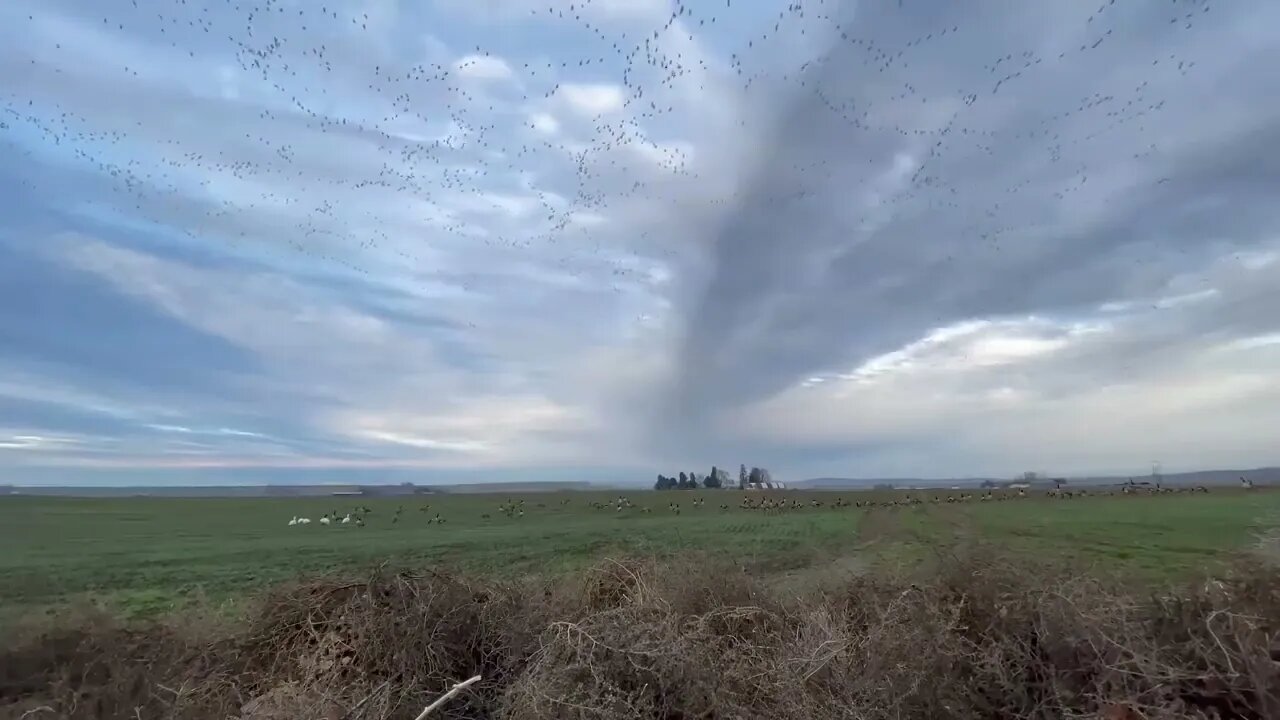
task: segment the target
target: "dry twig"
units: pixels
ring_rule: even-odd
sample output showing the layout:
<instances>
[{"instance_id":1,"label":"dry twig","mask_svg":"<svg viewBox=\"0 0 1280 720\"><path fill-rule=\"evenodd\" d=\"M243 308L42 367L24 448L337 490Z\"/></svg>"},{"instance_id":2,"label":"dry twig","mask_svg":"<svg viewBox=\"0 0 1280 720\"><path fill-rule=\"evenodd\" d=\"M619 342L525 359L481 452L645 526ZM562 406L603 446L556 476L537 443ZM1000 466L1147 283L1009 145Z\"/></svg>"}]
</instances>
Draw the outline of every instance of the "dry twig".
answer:
<instances>
[{"instance_id":1,"label":"dry twig","mask_svg":"<svg viewBox=\"0 0 1280 720\"><path fill-rule=\"evenodd\" d=\"M423 720L435 710L442 706L450 699L469 686L481 680L481 675L476 675L464 681L457 683L447 692L429 705L417 716L416 720Z\"/></svg>"}]
</instances>

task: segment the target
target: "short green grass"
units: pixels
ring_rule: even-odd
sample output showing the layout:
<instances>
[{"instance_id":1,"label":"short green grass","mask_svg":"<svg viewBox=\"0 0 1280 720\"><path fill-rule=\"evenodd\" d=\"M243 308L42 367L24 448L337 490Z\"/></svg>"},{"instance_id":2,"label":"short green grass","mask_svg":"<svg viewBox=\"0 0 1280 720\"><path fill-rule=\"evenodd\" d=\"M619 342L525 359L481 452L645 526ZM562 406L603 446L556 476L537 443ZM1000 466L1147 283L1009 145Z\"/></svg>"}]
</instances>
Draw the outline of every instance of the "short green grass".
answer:
<instances>
[{"instance_id":1,"label":"short green grass","mask_svg":"<svg viewBox=\"0 0 1280 720\"><path fill-rule=\"evenodd\" d=\"M1247 542L1280 515L1280 493L1217 492L1207 495L1021 501L866 510L830 508L835 496L868 500L870 493L786 492L784 498L824 500L826 507L767 513L738 509L741 493L726 491L627 492L636 506L648 505L652 512L596 510L589 503L611 501L617 493L532 494L524 496L525 517L508 519L497 507L511 496L447 495L406 498L196 499L64 499L13 497L0 499L0 611L7 615L50 607L87 597L130 614L146 614L179 606L193 599L233 600L267 584L297 576L365 568L385 562L398 567L452 566L492 573L514 573L581 566L606 555L668 555L698 551L740 559L753 565L781 569L799 567L816 560L875 552L875 546L954 542L959 534L972 534L1011 549L1122 566L1157 576L1197 569ZM313 521L329 509L344 512L358 504L373 508L367 526L322 526ZM286 526L292 515L311 516L310 526ZM441 526L424 522L438 512L447 522ZM667 507L672 500L681 503L679 516ZM390 520L400 505L404 510L397 524ZM692 507L694 497L706 498L703 508Z\"/></svg>"},{"instance_id":2,"label":"short green grass","mask_svg":"<svg viewBox=\"0 0 1280 720\"><path fill-rule=\"evenodd\" d=\"M1067 500L1036 499L1009 503L973 503L953 509L946 518L927 511L906 513L899 521L904 535L918 543L940 542L945 545L958 530L1013 552L1129 573L1139 578L1162 580L1210 569L1230 553L1253 545L1259 534L1280 524L1280 493L1221 490L1208 495L1184 494L1153 496L1097 496Z\"/></svg>"}]
</instances>

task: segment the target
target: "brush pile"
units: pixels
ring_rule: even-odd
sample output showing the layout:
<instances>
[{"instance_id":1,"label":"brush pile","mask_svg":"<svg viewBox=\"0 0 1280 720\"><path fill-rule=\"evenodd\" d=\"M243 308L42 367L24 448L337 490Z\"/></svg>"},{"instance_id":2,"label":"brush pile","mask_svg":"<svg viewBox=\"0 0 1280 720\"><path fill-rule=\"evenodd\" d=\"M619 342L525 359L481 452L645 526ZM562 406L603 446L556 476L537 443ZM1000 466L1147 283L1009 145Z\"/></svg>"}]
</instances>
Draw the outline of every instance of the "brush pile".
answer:
<instances>
[{"instance_id":1,"label":"brush pile","mask_svg":"<svg viewBox=\"0 0 1280 720\"><path fill-rule=\"evenodd\" d=\"M454 684L475 674L484 677L432 714L432 718L595 719L991 718L996 719L1280 718L1280 572L1273 563L1245 563L1224 577L1156 595L1137 594L1115 583L975 555L925 577L872 573L828 579L803 592L790 593L732 566L708 560L606 561L583 573L499 583L440 572L418 575L379 572L360 580L319 579L273 589L235 623L180 616L131 628L99 614L64 616L22 630L5 640L0 656L0 718L238 718L242 720L412 718Z\"/></svg>"}]
</instances>

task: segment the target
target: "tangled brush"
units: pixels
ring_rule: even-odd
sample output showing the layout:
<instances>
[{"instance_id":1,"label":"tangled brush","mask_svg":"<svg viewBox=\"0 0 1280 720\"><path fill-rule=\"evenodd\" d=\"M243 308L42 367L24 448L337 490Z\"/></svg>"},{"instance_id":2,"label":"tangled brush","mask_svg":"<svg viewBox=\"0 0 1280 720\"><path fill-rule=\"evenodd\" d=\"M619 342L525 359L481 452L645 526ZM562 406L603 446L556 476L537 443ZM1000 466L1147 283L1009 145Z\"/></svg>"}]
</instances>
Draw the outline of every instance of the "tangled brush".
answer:
<instances>
[{"instance_id":1,"label":"tangled brush","mask_svg":"<svg viewBox=\"0 0 1280 720\"><path fill-rule=\"evenodd\" d=\"M832 578L796 594L726 563L700 557L668 561L607 560L584 572L497 583L444 572L409 574L379 571L360 579L321 578L268 591L236 625L212 625L186 617L129 628L101 615L68 617L13 635L0 655L0 717L143 718L414 718L466 678L482 677L433 708L431 717L544 719L701 718L1105 718L1109 720L1280 717L1280 572L1273 563L1248 562L1210 582L1199 581L1156 594L1136 592L1121 582L1052 570L978 551L925 576L873 572Z\"/></svg>"}]
</instances>

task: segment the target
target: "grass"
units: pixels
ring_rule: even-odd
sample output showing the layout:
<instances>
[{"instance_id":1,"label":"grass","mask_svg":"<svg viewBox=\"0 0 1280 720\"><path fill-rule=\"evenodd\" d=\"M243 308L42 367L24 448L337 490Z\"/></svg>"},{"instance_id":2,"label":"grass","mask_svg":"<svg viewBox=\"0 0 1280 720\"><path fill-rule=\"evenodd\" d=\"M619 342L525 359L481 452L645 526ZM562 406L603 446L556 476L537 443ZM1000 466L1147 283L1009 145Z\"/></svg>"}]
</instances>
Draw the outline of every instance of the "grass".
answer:
<instances>
[{"instance_id":1,"label":"grass","mask_svg":"<svg viewBox=\"0 0 1280 720\"><path fill-rule=\"evenodd\" d=\"M1019 553L1132 572L1149 579L1162 580L1207 568L1231 552L1253 543L1259 533L1280 523L1280 494L1224 490L1208 495L1183 495L1120 497L1099 496L1066 500L1040 500L1012 507L1006 503L970 504L954 511L951 523L939 522L938 516L919 512L910 513L901 520L911 538L946 544L945 532L960 530L990 540Z\"/></svg>"},{"instance_id":2,"label":"grass","mask_svg":"<svg viewBox=\"0 0 1280 720\"><path fill-rule=\"evenodd\" d=\"M13 497L0 500L4 552L0 556L0 615L20 614L88 597L128 615L148 615L199 600L220 601L297 576L354 570L387 562L393 569L447 566L498 576L574 570L609 555L669 557L698 551L769 569L795 569L826 559L863 555L881 560L919 558L924 546L947 546L958 534L971 533L1025 554L1072 558L1158 577L1199 569L1246 543L1280 513L1280 493L1221 491L1212 494L1021 501L863 510L830 508L835 497L870 499L871 493L787 492L785 498L826 500L827 506L767 514L739 509L740 492L632 492L633 502L653 508L651 513L592 509L591 501L611 502L613 492L524 495L526 516L508 519L497 508L508 496L466 495L381 499L343 498L265 499L66 499ZM366 527L286 526L291 515L317 517L329 510L345 511L358 503L374 509ZM441 526L424 522L438 512L447 522ZM682 504L680 516L667 509L672 500ZM706 506L691 508L693 497L706 497ZM397 524L390 521L398 505L405 509Z\"/></svg>"}]
</instances>

